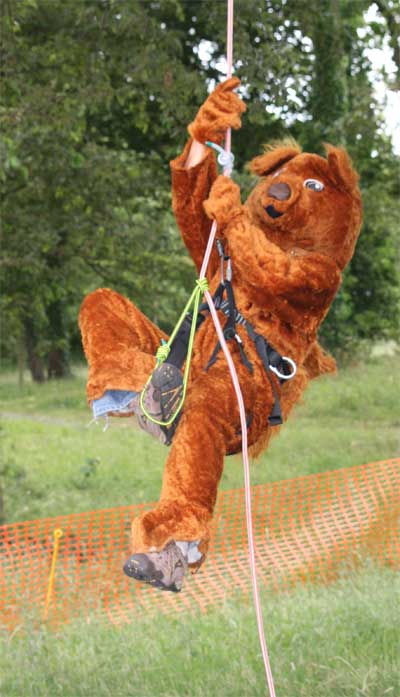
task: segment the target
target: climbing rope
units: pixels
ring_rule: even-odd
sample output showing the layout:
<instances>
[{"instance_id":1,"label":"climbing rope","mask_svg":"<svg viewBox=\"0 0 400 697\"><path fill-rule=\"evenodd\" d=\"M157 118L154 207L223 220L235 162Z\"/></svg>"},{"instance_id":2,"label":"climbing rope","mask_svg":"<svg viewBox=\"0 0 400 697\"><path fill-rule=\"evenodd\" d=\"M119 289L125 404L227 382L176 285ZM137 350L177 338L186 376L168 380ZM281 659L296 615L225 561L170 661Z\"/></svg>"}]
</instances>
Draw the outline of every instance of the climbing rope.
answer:
<instances>
[{"instance_id":1,"label":"climbing rope","mask_svg":"<svg viewBox=\"0 0 400 697\"><path fill-rule=\"evenodd\" d=\"M244 402L235 366L223 334L222 328L210 292L206 290L205 295L218 337L222 349L228 364L239 407L240 415L242 439L242 454L244 470L246 514L246 521L253 594L256 614L259 638L270 697L276 697L273 679L263 625L263 619L256 571L255 550L253 533L251 491L250 484L250 471L248 453L247 424ZM227 78L232 77L233 49L233 0L228 0L227 43ZM214 220L211 230L200 273L200 280L204 279L214 243L217 227ZM231 132L228 128L225 140L225 152L229 155L231 151ZM223 175L230 176L231 158L228 158L228 163Z\"/></svg>"},{"instance_id":2,"label":"climbing rope","mask_svg":"<svg viewBox=\"0 0 400 697\"><path fill-rule=\"evenodd\" d=\"M146 411L144 403L147 388L152 378L151 374L141 394L140 401L141 409L148 419L161 426L170 426L182 408L185 400L199 306L201 297L205 295L221 347L227 361L238 403L240 415L242 439L242 454L244 470L246 513L246 521L253 594L260 642L270 697L276 697L273 679L265 637L256 570L255 549L253 534L249 460L248 455L247 422L243 398L235 366L225 339L207 282L206 273L210 258L214 245L217 228L217 222L213 221L199 276L191 296L178 321L168 341L163 343L156 353L157 361L157 366L167 359L173 341L189 310L193 303L193 311L187 358L184 372L182 397L172 417L167 421L159 421ZM224 176L230 176L233 164L233 156L231 152L231 132L228 128L226 135L224 148L210 142L205 144L217 150L219 163L224 167ZM233 49L233 0L227 0L227 78L232 77Z\"/></svg>"}]
</instances>

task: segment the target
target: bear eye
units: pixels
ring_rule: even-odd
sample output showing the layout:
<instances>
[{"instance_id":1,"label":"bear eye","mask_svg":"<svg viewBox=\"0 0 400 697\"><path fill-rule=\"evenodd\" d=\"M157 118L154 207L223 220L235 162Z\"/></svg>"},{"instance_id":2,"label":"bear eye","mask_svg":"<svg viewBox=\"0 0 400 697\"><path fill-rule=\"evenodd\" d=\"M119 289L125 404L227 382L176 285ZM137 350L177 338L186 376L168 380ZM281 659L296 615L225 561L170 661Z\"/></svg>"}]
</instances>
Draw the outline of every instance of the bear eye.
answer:
<instances>
[{"instance_id":1,"label":"bear eye","mask_svg":"<svg viewBox=\"0 0 400 697\"><path fill-rule=\"evenodd\" d=\"M324 184L318 180L314 179L309 179L305 180L304 185L305 187L317 192L321 192L324 188Z\"/></svg>"}]
</instances>

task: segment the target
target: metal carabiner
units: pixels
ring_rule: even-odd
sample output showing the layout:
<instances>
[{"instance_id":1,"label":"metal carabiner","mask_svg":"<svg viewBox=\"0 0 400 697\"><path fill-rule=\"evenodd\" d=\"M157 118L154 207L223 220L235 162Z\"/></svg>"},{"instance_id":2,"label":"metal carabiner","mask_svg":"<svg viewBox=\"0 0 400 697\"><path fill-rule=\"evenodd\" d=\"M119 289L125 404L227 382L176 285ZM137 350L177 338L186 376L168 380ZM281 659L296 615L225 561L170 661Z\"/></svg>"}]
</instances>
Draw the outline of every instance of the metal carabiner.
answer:
<instances>
[{"instance_id":1,"label":"metal carabiner","mask_svg":"<svg viewBox=\"0 0 400 697\"><path fill-rule=\"evenodd\" d=\"M232 172L234 164L234 157L233 153L227 151L219 145L210 141L206 141L205 144L209 147L214 149L218 153L217 158L218 163L224 168L226 174L230 174Z\"/></svg>"},{"instance_id":2,"label":"metal carabiner","mask_svg":"<svg viewBox=\"0 0 400 697\"><path fill-rule=\"evenodd\" d=\"M290 358L285 356L282 356L282 360L287 362L291 367L292 368L292 372L288 375L280 373L280 371L275 367L271 365L269 365L270 370L276 374L279 379L283 380L287 380L292 379L295 375L297 371L297 366L295 362Z\"/></svg>"}]
</instances>

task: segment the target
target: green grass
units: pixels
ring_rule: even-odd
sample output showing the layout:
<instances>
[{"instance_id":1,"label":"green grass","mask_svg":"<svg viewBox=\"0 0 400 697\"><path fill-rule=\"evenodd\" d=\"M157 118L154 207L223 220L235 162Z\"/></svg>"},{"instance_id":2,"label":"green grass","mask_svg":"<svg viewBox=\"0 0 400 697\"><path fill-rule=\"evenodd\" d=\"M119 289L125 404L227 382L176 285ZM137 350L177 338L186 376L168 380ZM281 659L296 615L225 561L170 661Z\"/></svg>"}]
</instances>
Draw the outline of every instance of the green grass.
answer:
<instances>
[{"instance_id":1,"label":"green grass","mask_svg":"<svg viewBox=\"0 0 400 697\"><path fill-rule=\"evenodd\" d=\"M99 426L86 427L91 417L85 398L85 372L81 367L72 380L38 385L28 383L21 391L16 384L16 376L9 374L3 376L0 394L2 405L2 474L5 503L5 515L7 522L154 500L158 498L164 461L168 450L132 425L132 420L114 419L108 431L104 434ZM340 371L339 377L326 377L311 384L304 398L268 449L252 467L252 483L256 484L398 456L400 448L398 404L396 381L400 372L400 358L383 358ZM221 485L225 489L243 486L241 456L227 458Z\"/></svg>"},{"instance_id":2,"label":"green grass","mask_svg":"<svg viewBox=\"0 0 400 697\"><path fill-rule=\"evenodd\" d=\"M0 656L0 693L5 697L256 697L267 694L253 610L251 605L236 601L202 615L183 615L152 618L144 617L120 629L95 621L90 624L75 623L56 633L44 629L26 634L16 632L11 638L5 636ZM394 599L400 590L398 577L390 570L377 571L371 568L352 578L344 578L330 587L304 587L289 595L264 595L264 618L271 663L278 697L396 697L400 692L398 651L399 645L398 624L394 610Z\"/></svg>"},{"instance_id":3,"label":"green grass","mask_svg":"<svg viewBox=\"0 0 400 697\"><path fill-rule=\"evenodd\" d=\"M204 615L137 617L131 625L118 629L94 617L89 624L75 621L57 633L46 629L17 628L12 635L0 635L0 694L9 697L256 697L267 693L251 599L236 598ZM115 420L105 434L97 426L85 427L90 419L84 396L84 369L78 369L74 379L37 386L29 383L20 391L14 374L3 374L0 395L2 402L2 461L0 468L4 491L6 520L13 521L153 500L158 496L166 450L125 420ZM400 692L399 632L395 606L400 590L395 571L367 567L357 574L349 574L330 586L299 587L289 595L262 593L265 627L278 697L396 697ZM400 361L398 357L357 365L341 371L337 378L324 378L311 385L303 401L265 454L252 467L253 484L393 457L400 453L397 383ZM243 486L241 458L227 458L222 488Z\"/></svg>"}]
</instances>

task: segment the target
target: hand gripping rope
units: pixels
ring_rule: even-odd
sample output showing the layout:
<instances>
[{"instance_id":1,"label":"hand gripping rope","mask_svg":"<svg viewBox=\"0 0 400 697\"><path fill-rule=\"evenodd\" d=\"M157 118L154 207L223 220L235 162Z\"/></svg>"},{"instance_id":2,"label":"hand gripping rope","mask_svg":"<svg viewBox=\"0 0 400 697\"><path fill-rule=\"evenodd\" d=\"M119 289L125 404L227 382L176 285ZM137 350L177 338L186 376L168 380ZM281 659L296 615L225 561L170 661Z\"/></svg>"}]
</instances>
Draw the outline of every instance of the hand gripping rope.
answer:
<instances>
[{"instance_id":1,"label":"hand gripping rope","mask_svg":"<svg viewBox=\"0 0 400 697\"><path fill-rule=\"evenodd\" d=\"M143 413L152 421L162 426L170 426L182 408L185 398L195 333L196 329L196 320L202 294L204 293L222 350L227 361L236 395L240 413L242 440L242 454L244 469L246 513L246 521L248 538L249 554L253 593L259 637L270 697L276 697L266 642L264 634L263 620L256 571L255 555L252 522L252 511L250 481L250 472L248 454L247 421L243 398L234 363L227 345L213 300L208 288L206 273L214 243L217 229L216 220L212 225L199 277L196 282L196 286L173 331L168 341L159 348L156 354L158 365L167 359L173 341L189 310L193 304L192 322L186 363L183 380L183 392L182 397L174 414L168 422L158 421L146 411L144 404L146 389L150 381L150 377L141 394L140 403ZM224 167L224 175L230 176L233 165L233 156L231 152L231 133L229 128L225 138L225 148L210 142L205 143L218 151L218 163ZM227 0L228 9L227 26L227 78L232 77L233 29L233 0Z\"/></svg>"}]
</instances>

